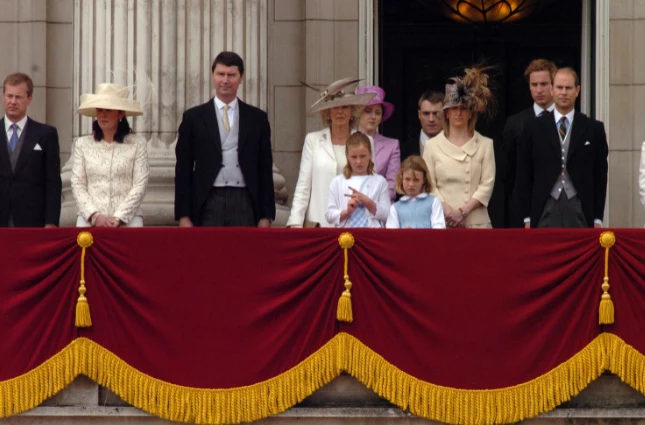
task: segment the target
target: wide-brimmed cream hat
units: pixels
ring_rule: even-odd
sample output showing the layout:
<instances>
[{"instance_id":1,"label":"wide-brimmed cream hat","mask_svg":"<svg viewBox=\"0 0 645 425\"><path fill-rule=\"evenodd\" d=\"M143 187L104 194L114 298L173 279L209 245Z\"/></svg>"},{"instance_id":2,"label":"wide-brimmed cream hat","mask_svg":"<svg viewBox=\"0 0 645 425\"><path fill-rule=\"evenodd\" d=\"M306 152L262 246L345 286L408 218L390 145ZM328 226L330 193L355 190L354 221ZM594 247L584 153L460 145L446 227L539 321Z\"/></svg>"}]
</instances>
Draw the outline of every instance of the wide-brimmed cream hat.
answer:
<instances>
[{"instance_id":1,"label":"wide-brimmed cream hat","mask_svg":"<svg viewBox=\"0 0 645 425\"><path fill-rule=\"evenodd\" d=\"M308 109L308 116L324 110L340 106L366 106L376 95L376 93L354 94L352 90L345 92L344 89L355 84L360 81L352 78L346 78L337 81L329 85L324 91L320 92L320 98ZM306 86L316 90L321 91L308 85Z\"/></svg>"},{"instance_id":2,"label":"wide-brimmed cream hat","mask_svg":"<svg viewBox=\"0 0 645 425\"><path fill-rule=\"evenodd\" d=\"M128 99L129 91L127 87L118 84L106 83L97 85L95 94L90 93L81 95L80 100L80 105L77 110L79 114L91 117L96 117L96 108L105 109L124 111L126 116L139 116L143 115L139 101L132 100Z\"/></svg>"}]
</instances>

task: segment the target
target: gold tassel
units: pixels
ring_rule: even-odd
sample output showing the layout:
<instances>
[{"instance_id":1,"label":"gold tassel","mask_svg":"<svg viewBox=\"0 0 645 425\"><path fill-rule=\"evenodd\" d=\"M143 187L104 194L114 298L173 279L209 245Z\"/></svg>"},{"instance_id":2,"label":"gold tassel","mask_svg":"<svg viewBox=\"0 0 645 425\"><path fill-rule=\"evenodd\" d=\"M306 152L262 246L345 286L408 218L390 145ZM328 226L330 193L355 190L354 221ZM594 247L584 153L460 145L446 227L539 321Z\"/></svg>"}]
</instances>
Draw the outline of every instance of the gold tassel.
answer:
<instances>
[{"instance_id":1,"label":"gold tassel","mask_svg":"<svg viewBox=\"0 0 645 425\"><path fill-rule=\"evenodd\" d=\"M354 237L348 232L344 232L339 236L338 241L340 246L344 251L344 278L345 282L344 284L345 288L338 302L337 313L337 321L351 323L353 322L353 317L351 299L351 292L352 284L349 279L348 270L348 249L352 248L354 244Z\"/></svg>"},{"instance_id":2,"label":"gold tassel","mask_svg":"<svg viewBox=\"0 0 645 425\"><path fill-rule=\"evenodd\" d=\"M82 248L81 261L81 273L80 286L78 290L80 295L77 301L75 323L76 327L91 327L92 325L89 304L85 295L86 291L85 282L85 261L86 249L90 247L93 243L93 238L91 233L85 231L80 233L77 238L77 244Z\"/></svg>"},{"instance_id":3,"label":"gold tassel","mask_svg":"<svg viewBox=\"0 0 645 425\"><path fill-rule=\"evenodd\" d=\"M604 277L602 286L603 294L602 293L599 309L599 325L614 324L614 304L608 291L610 287L608 274L609 258L609 251L616 241L614 233L610 231L605 231L600 236L600 243L603 248L605 248L605 259L604 263L605 267Z\"/></svg>"}]
</instances>

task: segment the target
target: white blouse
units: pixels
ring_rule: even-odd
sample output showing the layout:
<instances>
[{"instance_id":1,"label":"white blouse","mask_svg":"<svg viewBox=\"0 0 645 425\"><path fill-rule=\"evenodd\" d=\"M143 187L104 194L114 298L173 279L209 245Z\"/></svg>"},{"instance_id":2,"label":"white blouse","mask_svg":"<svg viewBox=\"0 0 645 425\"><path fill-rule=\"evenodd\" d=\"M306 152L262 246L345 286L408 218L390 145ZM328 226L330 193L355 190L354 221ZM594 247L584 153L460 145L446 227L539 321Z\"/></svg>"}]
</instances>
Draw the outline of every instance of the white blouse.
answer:
<instances>
[{"instance_id":1,"label":"white blouse","mask_svg":"<svg viewBox=\"0 0 645 425\"><path fill-rule=\"evenodd\" d=\"M91 135L79 138L75 143L73 150L73 164L71 180L72 191L75 197L79 213L88 222L95 212L115 218L127 224L136 215L141 215L140 205L145 195L149 174L147 147L146 140L140 136L131 134L126 136L123 143L100 141L95 141Z\"/></svg>"},{"instance_id":2,"label":"white blouse","mask_svg":"<svg viewBox=\"0 0 645 425\"><path fill-rule=\"evenodd\" d=\"M376 203L376 214L367 211L369 228L382 228L387 219L390 207L390 200L388 184L384 177L377 174L362 176L354 176L348 179L342 174L335 177L330 184L328 207L325 217L330 226L337 227L347 227L349 221L347 217L344 221L340 221L340 215L343 210L347 209L347 203L350 198L344 195L351 194L350 186L360 191ZM362 190L360 190L364 179L366 182Z\"/></svg>"},{"instance_id":3,"label":"white blouse","mask_svg":"<svg viewBox=\"0 0 645 425\"><path fill-rule=\"evenodd\" d=\"M337 166L337 174L342 174L344 170L345 165L347 164L346 151L346 145L338 145L332 144L336 160Z\"/></svg>"}]
</instances>

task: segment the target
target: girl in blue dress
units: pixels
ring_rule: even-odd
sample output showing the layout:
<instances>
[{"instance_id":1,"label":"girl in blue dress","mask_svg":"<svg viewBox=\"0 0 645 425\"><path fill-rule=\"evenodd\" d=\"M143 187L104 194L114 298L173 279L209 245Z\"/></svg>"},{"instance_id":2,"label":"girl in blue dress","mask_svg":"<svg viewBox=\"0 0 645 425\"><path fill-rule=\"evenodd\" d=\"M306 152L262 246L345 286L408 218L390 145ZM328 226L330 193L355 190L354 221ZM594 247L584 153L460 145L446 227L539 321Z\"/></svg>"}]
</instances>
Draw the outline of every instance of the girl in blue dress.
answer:
<instances>
[{"instance_id":1,"label":"girl in blue dress","mask_svg":"<svg viewBox=\"0 0 645 425\"><path fill-rule=\"evenodd\" d=\"M442 205L440 199L430 193L432 188L428 170L424 160L419 155L414 155L407 158L402 164L396 179L396 191L403 196L391 206L386 225L387 228L446 228Z\"/></svg>"}]
</instances>

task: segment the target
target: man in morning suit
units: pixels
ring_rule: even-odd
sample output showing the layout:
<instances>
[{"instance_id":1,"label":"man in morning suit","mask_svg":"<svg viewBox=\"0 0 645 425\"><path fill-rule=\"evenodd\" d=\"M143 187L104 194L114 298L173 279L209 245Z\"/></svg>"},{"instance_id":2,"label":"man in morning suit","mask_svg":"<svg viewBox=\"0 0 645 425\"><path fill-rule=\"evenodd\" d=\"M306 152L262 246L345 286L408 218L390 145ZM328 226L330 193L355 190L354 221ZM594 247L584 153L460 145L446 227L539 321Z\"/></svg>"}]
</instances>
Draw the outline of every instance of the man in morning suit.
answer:
<instances>
[{"instance_id":1,"label":"man in morning suit","mask_svg":"<svg viewBox=\"0 0 645 425\"><path fill-rule=\"evenodd\" d=\"M585 227L601 227L605 204L608 167L607 159L608 149L606 134L602 123L575 111L575 103L580 91L578 74L571 68L563 68L558 70L554 76L552 91L555 103L553 114L546 114L529 123L520 140L517 169L518 193L526 227L558 227L562 228Z\"/></svg>"},{"instance_id":2,"label":"man in morning suit","mask_svg":"<svg viewBox=\"0 0 645 425\"><path fill-rule=\"evenodd\" d=\"M421 127L418 140L419 150L419 155L423 155L426 142L440 133L443 129L443 123L444 119L443 112L444 92L427 91L422 94L418 102L418 117Z\"/></svg>"},{"instance_id":3,"label":"man in morning suit","mask_svg":"<svg viewBox=\"0 0 645 425\"><path fill-rule=\"evenodd\" d=\"M266 112L242 102L236 96L244 75L244 64L240 56L232 52L221 52L214 61L212 67L212 78L216 94L211 100L204 104L185 111L178 133L176 149L175 190L175 216L181 227L202 226L246 226L269 227L275 216L270 126Z\"/></svg>"},{"instance_id":4,"label":"man in morning suit","mask_svg":"<svg viewBox=\"0 0 645 425\"><path fill-rule=\"evenodd\" d=\"M35 121L27 116L27 109L31 102L33 91L33 82L27 74L15 73L6 77L3 84L3 99L5 114L0 123L0 227L56 227L59 223L61 207L61 183L58 133L55 128Z\"/></svg>"},{"instance_id":5,"label":"man in morning suit","mask_svg":"<svg viewBox=\"0 0 645 425\"><path fill-rule=\"evenodd\" d=\"M553 77L557 69L553 62L543 59L535 59L529 64L523 74L529 85L531 96L534 101L532 106L508 118L502 136L502 149L506 164L500 176L503 180L505 200L504 213L505 227L513 227L518 228L523 227L523 218L520 211L518 196L515 191L516 173L516 161L518 141L527 123L544 114L552 112L554 108L553 98L551 93Z\"/></svg>"}]
</instances>

